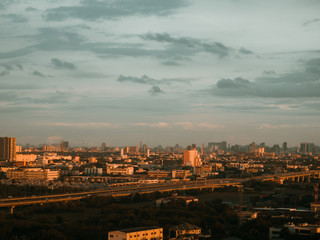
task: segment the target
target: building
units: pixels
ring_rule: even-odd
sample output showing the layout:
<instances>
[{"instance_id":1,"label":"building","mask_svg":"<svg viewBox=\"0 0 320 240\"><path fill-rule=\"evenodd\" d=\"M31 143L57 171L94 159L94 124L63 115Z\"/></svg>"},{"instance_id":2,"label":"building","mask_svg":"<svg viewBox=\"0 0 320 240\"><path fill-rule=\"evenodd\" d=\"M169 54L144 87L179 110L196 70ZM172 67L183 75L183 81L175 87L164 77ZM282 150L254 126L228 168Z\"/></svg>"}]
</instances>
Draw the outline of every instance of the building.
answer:
<instances>
[{"instance_id":1,"label":"building","mask_svg":"<svg viewBox=\"0 0 320 240\"><path fill-rule=\"evenodd\" d=\"M154 171L148 171L148 176L152 178L170 178L172 177L172 173L169 171L156 170Z\"/></svg>"},{"instance_id":2,"label":"building","mask_svg":"<svg viewBox=\"0 0 320 240\"><path fill-rule=\"evenodd\" d=\"M304 153L308 152L307 151L307 143L306 142L302 142L301 144L300 142L300 148L299 152Z\"/></svg>"},{"instance_id":3,"label":"building","mask_svg":"<svg viewBox=\"0 0 320 240\"><path fill-rule=\"evenodd\" d=\"M198 239L201 234L201 228L194 225L192 225L188 223L185 223L178 225L169 229L169 239Z\"/></svg>"},{"instance_id":4,"label":"building","mask_svg":"<svg viewBox=\"0 0 320 240\"><path fill-rule=\"evenodd\" d=\"M163 229L159 227L155 226L150 226L152 227L142 227L136 228L124 229L116 231L112 231L108 233L108 239L111 240L162 240L163 238Z\"/></svg>"},{"instance_id":5,"label":"building","mask_svg":"<svg viewBox=\"0 0 320 240\"><path fill-rule=\"evenodd\" d=\"M283 142L282 146L283 150L283 152L287 152L288 147L287 146L287 142Z\"/></svg>"},{"instance_id":6,"label":"building","mask_svg":"<svg viewBox=\"0 0 320 240\"><path fill-rule=\"evenodd\" d=\"M276 227L273 227L269 228L269 240L283 240L285 239L281 238L281 233L283 229L283 228Z\"/></svg>"},{"instance_id":7,"label":"building","mask_svg":"<svg viewBox=\"0 0 320 240\"><path fill-rule=\"evenodd\" d=\"M120 166L116 167L107 166L106 171L107 174L114 175L133 175L134 171L134 168L129 166L129 167L124 166Z\"/></svg>"},{"instance_id":8,"label":"building","mask_svg":"<svg viewBox=\"0 0 320 240\"><path fill-rule=\"evenodd\" d=\"M191 166L195 167L197 166L201 166L201 160L199 155L196 149L191 149L189 150L184 150L184 165L187 166Z\"/></svg>"},{"instance_id":9,"label":"building","mask_svg":"<svg viewBox=\"0 0 320 240\"><path fill-rule=\"evenodd\" d=\"M128 146L124 148L125 155L126 154L131 155L138 155L139 153L139 147L137 146Z\"/></svg>"},{"instance_id":10,"label":"building","mask_svg":"<svg viewBox=\"0 0 320 240\"><path fill-rule=\"evenodd\" d=\"M198 202L198 198L191 196L180 196L174 195L170 197L166 197L162 198L156 200L156 205L157 207L161 207L162 204L166 204L173 201L182 201L187 205L193 202L197 203Z\"/></svg>"},{"instance_id":11,"label":"building","mask_svg":"<svg viewBox=\"0 0 320 240\"><path fill-rule=\"evenodd\" d=\"M59 171L53 171L48 169L36 168L26 168L24 169L8 170L6 175L8 179L23 180L35 180L52 181L58 179L60 175L59 176Z\"/></svg>"},{"instance_id":12,"label":"building","mask_svg":"<svg viewBox=\"0 0 320 240\"><path fill-rule=\"evenodd\" d=\"M1 137L0 140L0 161L11 161L11 162L16 160L16 138L10 137Z\"/></svg>"},{"instance_id":13,"label":"building","mask_svg":"<svg viewBox=\"0 0 320 240\"><path fill-rule=\"evenodd\" d=\"M89 176L101 176L103 174L103 170L102 168L98 168L95 167L91 168L85 168L84 171L84 175Z\"/></svg>"}]
</instances>

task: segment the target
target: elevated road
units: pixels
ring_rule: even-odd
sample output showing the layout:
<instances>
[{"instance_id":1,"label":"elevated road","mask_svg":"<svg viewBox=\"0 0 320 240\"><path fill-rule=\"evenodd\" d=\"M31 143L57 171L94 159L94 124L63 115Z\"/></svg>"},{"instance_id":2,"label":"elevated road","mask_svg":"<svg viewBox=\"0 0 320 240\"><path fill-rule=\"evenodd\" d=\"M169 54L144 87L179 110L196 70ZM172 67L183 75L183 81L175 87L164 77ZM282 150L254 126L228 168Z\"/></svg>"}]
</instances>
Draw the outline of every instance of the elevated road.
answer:
<instances>
[{"instance_id":1,"label":"elevated road","mask_svg":"<svg viewBox=\"0 0 320 240\"><path fill-rule=\"evenodd\" d=\"M99 190L76 193L59 194L55 195L37 196L14 198L0 199L0 207L9 207L12 214L15 206L21 206L37 204L44 204L56 202L65 202L78 200L92 196L112 196L114 197L127 196L139 193L139 194L155 192L178 191L193 189L211 189L231 186L238 187L242 187L244 183L250 180L267 181L277 181L281 183L285 180L299 181L300 179L305 180L305 178L310 179L310 177L315 177L319 178L320 174L320 171L305 171L303 172L287 173L276 175L267 175L243 179L241 178L236 179L232 178L228 179L217 179L193 181L182 181L175 183L163 183L142 185L111 187Z\"/></svg>"}]
</instances>

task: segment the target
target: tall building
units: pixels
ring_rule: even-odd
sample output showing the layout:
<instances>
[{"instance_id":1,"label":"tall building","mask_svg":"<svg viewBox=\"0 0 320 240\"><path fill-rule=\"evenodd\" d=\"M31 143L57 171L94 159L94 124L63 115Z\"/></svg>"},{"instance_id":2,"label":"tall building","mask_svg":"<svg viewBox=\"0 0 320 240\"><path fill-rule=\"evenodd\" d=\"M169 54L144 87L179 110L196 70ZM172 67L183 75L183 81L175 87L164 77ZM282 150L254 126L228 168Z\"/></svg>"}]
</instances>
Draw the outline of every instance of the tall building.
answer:
<instances>
[{"instance_id":1,"label":"tall building","mask_svg":"<svg viewBox=\"0 0 320 240\"><path fill-rule=\"evenodd\" d=\"M255 153L256 148L256 144L253 142L252 142L249 147L249 152L254 153Z\"/></svg>"},{"instance_id":2,"label":"tall building","mask_svg":"<svg viewBox=\"0 0 320 240\"><path fill-rule=\"evenodd\" d=\"M225 153L227 150L227 142L226 141L222 141L220 144L220 149L224 151Z\"/></svg>"},{"instance_id":3,"label":"tall building","mask_svg":"<svg viewBox=\"0 0 320 240\"><path fill-rule=\"evenodd\" d=\"M300 142L300 152L302 153L306 153L307 151L307 143L306 142L302 142L301 144Z\"/></svg>"},{"instance_id":4,"label":"tall building","mask_svg":"<svg viewBox=\"0 0 320 240\"><path fill-rule=\"evenodd\" d=\"M193 149L189 150L185 150L184 153L184 165L187 166L191 166L195 167L197 166L201 166L201 160L199 155L196 149Z\"/></svg>"},{"instance_id":5,"label":"tall building","mask_svg":"<svg viewBox=\"0 0 320 240\"><path fill-rule=\"evenodd\" d=\"M283 142L282 146L283 150L283 152L287 152L287 142Z\"/></svg>"},{"instance_id":6,"label":"tall building","mask_svg":"<svg viewBox=\"0 0 320 240\"><path fill-rule=\"evenodd\" d=\"M69 148L69 142L67 141L61 141L60 145L61 151L68 150Z\"/></svg>"},{"instance_id":7,"label":"tall building","mask_svg":"<svg viewBox=\"0 0 320 240\"><path fill-rule=\"evenodd\" d=\"M16 160L16 138L10 137L0 137L0 160L5 161L3 160L14 161Z\"/></svg>"}]
</instances>

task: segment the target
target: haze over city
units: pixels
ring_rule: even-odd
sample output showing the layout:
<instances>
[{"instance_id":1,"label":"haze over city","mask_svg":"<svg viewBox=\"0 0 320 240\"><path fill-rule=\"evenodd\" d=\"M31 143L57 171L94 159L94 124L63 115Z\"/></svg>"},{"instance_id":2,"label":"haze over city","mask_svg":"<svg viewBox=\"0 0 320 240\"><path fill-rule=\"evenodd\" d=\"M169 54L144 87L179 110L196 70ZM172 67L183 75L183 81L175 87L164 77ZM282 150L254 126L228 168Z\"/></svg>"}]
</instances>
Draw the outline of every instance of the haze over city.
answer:
<instances>
[{"instance_id":1,"label":"haze over city","mask_svg":"<svg viewBox=\"0 0 320 240\"><path fill-rule=\"evenodd\" d=\"M248 144L252 142L265 142L270 145L286 141L290 145L297 145L301 142L313 142L319 146L320 84L320 60L319 41L320 37L319 0L252 1L240 0L214 1L207 0L197 1L178 0L100 1L96 0L62 1L5 1L0 2L1 29L0 60L0 136L15 136L18 144L56 143L63 139L74 145L100 145L103 141L109 145L136 145L141 141L149 145L199 144L214 141L226 141L233 144Z\"/></svg>"}]
</instances>

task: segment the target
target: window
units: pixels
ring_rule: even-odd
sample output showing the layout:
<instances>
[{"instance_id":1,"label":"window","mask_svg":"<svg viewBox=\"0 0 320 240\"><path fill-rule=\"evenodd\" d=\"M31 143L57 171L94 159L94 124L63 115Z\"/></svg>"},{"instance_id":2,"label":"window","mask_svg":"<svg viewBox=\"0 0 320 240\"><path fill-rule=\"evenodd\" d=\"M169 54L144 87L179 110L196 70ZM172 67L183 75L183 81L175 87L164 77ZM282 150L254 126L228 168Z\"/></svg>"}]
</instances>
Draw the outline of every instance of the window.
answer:
<instances>
[{"instance_id":1,"label":"window","mask_svg":"<svg viewBox=\"0 0 320 240\"><path fill-rule=\"evenodd\" d=\"M113 235L110 235L110 237L113 237Z\"/></svg>"}]
</instances>

